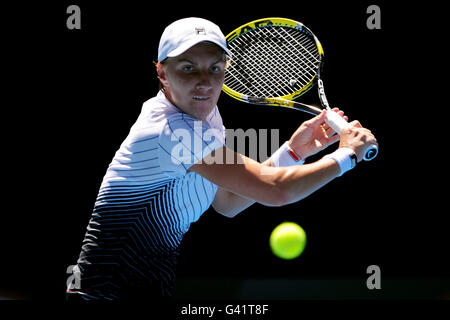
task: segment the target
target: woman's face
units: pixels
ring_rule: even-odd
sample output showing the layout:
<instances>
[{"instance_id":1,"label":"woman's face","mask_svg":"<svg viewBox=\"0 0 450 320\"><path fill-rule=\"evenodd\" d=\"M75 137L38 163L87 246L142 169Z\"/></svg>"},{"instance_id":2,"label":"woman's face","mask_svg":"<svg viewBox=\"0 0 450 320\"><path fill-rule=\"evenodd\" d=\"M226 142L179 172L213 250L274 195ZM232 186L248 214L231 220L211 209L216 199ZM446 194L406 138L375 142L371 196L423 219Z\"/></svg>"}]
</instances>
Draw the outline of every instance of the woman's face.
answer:
<instances>
[{"instance_id":1,"label":"woman's face","mask_svg":"<svg viewBox=\"0 0 450 320\"><path fill-rule=\"evenodd\" d=\"M179 56L167 59L165 63L158 68L158 75L162 84L165 88L166 97L176 106L184 112L201 120L205 120L206 116L213 110L219 98L224 79L224 74L226 62L223 50L215 44L207 42L202 42L192 47Z\"/></svg>"}]
</instances>

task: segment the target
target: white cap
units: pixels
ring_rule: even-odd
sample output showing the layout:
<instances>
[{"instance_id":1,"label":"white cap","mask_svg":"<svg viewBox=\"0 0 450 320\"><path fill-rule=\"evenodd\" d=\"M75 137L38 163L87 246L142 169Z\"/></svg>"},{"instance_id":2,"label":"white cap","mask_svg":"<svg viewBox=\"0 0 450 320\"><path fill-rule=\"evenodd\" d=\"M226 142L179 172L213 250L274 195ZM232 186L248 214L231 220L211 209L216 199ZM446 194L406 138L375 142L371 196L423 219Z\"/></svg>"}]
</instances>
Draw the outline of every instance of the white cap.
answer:
<instances>
[{"instance_id":1,"label":"white cap","mask_svg":"<svg viewBox=\"0 0 450 320\"><path fill-rule=\"evenodd\" d=\"M207 20L200 18L183 18L185 19L178 20L169 25L164 31L161 37L158 50L158 61L162 61L169 57L174 57L179 55L200 42L211 42L217 45L223 49L227 55L231 57L231 53L227 48L225 37L217 25Z\"/></svg>"}]
</instances>

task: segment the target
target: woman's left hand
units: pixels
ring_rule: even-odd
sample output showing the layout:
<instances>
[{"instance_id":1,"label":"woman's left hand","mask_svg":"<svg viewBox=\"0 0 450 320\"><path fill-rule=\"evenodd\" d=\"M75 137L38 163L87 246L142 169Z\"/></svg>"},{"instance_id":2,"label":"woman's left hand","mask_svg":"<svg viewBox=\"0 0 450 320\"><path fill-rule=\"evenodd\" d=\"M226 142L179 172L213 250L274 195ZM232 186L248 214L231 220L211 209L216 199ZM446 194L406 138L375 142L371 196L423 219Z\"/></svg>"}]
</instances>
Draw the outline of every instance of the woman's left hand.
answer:
<instances>
[{"instance_id":1,"label":"woman's left hand","mask_svg":"<svg viewBox=\"0 0 450 320\"><path fill-rule=\"evenodd\" d=\"M315 154L339 140L339 135L335 134L334 130L327 125L325 121L326 110L323 110L320 114L309 120L304 122L294 133L289 140L289 146L303 159ZM337 108L331 109L336 112L346 120L348 120L343 111L341 111Z\"/></svg>"}]
</instances>

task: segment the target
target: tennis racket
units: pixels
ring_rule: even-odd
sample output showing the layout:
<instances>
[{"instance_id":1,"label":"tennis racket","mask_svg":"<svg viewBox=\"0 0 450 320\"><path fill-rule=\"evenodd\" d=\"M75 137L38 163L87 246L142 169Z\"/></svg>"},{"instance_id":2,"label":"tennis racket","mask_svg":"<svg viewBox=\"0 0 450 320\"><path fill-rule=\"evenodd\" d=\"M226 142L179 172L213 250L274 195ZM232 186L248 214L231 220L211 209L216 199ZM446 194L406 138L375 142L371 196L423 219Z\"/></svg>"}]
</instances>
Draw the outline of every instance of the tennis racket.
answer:
<instances>
[{"instance_id":1,"label":"tennis racket","mask_svg":"<svg viewBox=\"0 0 450 320\"><path fill-rule=\"evenodd\" d=\"M286 107L316 115L322 112L321 108L294 101L293 100L302 95L317 84L319 99L323 108L327 109L326 122L336 133L339 133L350 124L335 112L331 110L325 94L323 82L320 77L324 54L322 46L316 36L306 27L301 23L290 19L280 18L265 18L250 22L232 31L226 38L229 49L233 55L231 66L226 69L223 91L234 99L252 104ZM365 151L364 160L371 160L378 155L378 146L373 144Z\"/></svg>"}]
</instances>

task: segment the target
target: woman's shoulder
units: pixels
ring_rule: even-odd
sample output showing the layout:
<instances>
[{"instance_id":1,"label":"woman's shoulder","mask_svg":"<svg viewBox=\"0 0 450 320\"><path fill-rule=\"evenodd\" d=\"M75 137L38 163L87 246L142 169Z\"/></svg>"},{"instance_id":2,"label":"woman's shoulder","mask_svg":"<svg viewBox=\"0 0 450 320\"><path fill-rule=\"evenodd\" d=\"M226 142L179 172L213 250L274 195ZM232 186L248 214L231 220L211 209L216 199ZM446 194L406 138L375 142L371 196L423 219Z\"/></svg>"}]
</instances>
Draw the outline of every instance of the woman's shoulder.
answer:
<instances>
[{"instance_id":1,"label":"woman's shoulder","mask_svg":"<svg viewBox=\"0 0 450 320\"><path fill-rule=\"evenodd\" d=\"M143 104L140 117L152 121L156 122L160 122L168 119L175 116L176 117L182 112L170 102L164 95L161 90L156 96L148 100Z\"/></svg>"}]
</instances>

